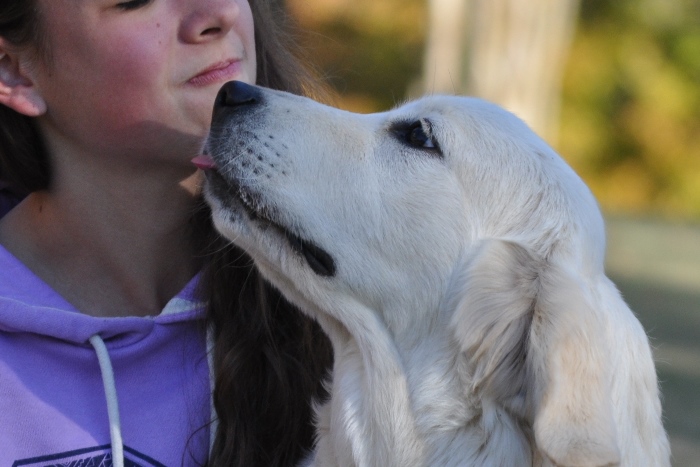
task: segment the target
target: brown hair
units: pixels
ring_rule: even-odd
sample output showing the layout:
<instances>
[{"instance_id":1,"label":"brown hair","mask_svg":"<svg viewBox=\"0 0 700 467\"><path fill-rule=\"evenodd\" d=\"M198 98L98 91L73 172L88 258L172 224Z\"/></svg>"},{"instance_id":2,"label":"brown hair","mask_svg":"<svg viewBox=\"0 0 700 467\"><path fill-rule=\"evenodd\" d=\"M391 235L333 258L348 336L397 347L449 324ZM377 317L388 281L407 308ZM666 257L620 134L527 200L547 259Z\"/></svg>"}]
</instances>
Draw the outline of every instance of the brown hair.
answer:
<instances>
[{"instance_id":1,"label":"brown hair","mask_svg":"<svg viewBox=\"0 0 700 467\"><path fill-rule=\"evenodd\" d=\"M311 449L313 440L311 399L325 396L322 381L332 362L330 343L317 325L291 305L272 287L262 279L249 258L237 248L226 246L218 235L211 243L220 252L209 256L204 283L208 288L211 321L214 326L216 382L214 401L219 419L219 426L210 464L217 466L290 466L298 464L301 456ZM273 14L269 0L249 0L255 20L258 84L323 100L327 96L310 73L290 51L291 35L274 23L273 19L283 19L281 10Z\"/></svg>"},{"instance_id":2,"label":"brown hair","mask_svg":"<svg viewBox=\"0 0 700 467\"><path fill-rule=\"evenodd\" d=\"M0 181L15 195L22 196L34 191L47 187L50 179L50 171L47 154L43 139L33 118L22 115L5 106L0 105ZM37 44L44 43L40 39L40 35L34 0L18 0L14 1L3 1L0 5L0 35L13 44L20 46L30 43Z\"/></svg>"},{"instance_id":3,"label":"brown hair","mask_svg":"<svg viewBox=\"0 0 700 467\"><path fill-rule=\"evenodd\" d=\"M203 246L206 263L200 289L209 302L208 317L213 330L214 346L213 354L215 382L213 398L218 418L218 426L209 466L286 466L296 464L313 445L313 434L311 400L325 396L322 381L332 362L332 353L329 342L316 323L301 313L260 277L250 258L216 234L212 226L208 207L203 203L193 218L194 234ZM320 99L327 95L314 76L301 62L292 47L293 41L281 10L273 8L273 0L248 0L254 14L258 84ZM51 176L46 149L35 121L0 104L0 180L19 196L49 187ZM0 35L15 45L31 44L41 48L43 44L35 0L4 0L0 6Z\"/></svg>"}]
</instances>

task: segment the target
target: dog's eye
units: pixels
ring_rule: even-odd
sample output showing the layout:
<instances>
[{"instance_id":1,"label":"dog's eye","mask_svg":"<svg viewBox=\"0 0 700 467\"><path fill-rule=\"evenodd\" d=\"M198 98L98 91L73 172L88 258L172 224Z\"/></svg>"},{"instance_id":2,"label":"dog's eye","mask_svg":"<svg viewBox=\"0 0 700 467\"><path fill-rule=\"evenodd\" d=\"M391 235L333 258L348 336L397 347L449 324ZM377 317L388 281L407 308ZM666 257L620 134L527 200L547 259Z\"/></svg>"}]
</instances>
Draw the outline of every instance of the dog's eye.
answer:
<instances>
[{"instance_id":1,"label":"dog's eye","mask_svg":"<svg viewBox=\"0 0 700 467\"><path fill-rule=\"evenodd\" d=\"M422 120L409 123L407 122L403 122L396 125L393 129L395 133L399 138L412 147L432 151L439 152L439 147L432 134L432 127L430 121L423 118Z\"/></svg>"},{"instance_id":2,"label":"dog's eye","mask_svg":"<svg viewBox=\"0 0 700 467\"><path fill-rule=\"evenodd\" d=\"M419 124L411 129L408 136L408 140L411 145L417 147L430 148L434 148L435 146L430 136L426 134L425 130L423 129L422 125Z\"/></svg>"}]
</instances>

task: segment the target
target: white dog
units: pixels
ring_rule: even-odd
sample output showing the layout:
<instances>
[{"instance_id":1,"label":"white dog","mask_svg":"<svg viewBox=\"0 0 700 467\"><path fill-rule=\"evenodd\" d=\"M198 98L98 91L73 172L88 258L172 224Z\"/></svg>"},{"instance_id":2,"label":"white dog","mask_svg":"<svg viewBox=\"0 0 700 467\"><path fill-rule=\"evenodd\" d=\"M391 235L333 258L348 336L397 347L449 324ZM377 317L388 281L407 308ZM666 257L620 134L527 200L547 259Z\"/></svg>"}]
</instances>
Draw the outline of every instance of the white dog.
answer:
<instances>
[{"instance_id":1,"label":"white dog","mask_svg":"<svg viewBox=\"0 0 700 467\"><path fill-rule=\"evenodd\" d=\"M333 344L335 358L328 402L317 408L318 442L310 464L321 466L669 466L669 445L662 423L655 368L645 332L604 272L604 226L597 204L586 186L558 155L512 114L479 99L441 96L423 98L383 114L358 115L328 107L301 97L233 82L224 87L218 97L207 153L196 161L207 173L207 194L218 230L250 254L259 269L286 297L319 322Z\"/></svg>"}]
</instances>

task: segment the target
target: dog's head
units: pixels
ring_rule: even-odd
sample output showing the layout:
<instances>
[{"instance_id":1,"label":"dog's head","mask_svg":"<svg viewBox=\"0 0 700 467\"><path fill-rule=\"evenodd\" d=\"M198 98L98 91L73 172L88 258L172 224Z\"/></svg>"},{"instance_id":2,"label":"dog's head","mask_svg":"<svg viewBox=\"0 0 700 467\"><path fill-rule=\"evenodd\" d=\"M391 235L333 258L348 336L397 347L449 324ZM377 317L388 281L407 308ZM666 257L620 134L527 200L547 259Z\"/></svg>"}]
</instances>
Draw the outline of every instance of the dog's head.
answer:
<instances>
[{"instance_id":1,"label":"dog's head","mask_svg":"<svg viewBox=\"0 0 700 467\"><path fill-rule=\"evenodd\" d=\"M285 281L324 308L331 304L318 302L329 293L336 302L340 294L363 300L368 307L381 311L388 307L406 308L400 299L409 295L415 308L416 295L423 296L423 309L434 309L436 301L442 298L450 274L482 238L510 238L534 248L539 255L554 254L556 245L572 254L585 250L586 255L577 259L585 269L602 267L602 224L595 203L585 186L560 158L515 117L491 104L475 99L439 96L419 100L387 113L359 115L337 110L300 97L234 82L226 85L219 96L207 149L218 169L209 173L208 195L218 229L248 252L272 281Z\"/></svg>"},{"instance_id":2,"label":"dog's head","mask_svg":"<svg viewBox=\"0 0 700 467\"><path fill-rule=\"evenodd\" d=\"M601 454L601 460L614 460L616 450L608 403L601 394L609 384L608 375L594 367L553 382L553 366L560 369L557 376L580 370L576 348L588 348L600 330L589 296L593 282L603 274L604 234L601 216L590 191L561 158L518 119L498 107L478 99L449 96L426 97L382 114L359 115L337 110L298 96L232 82L225 85L218 97L207 150L217 169L208 171L207 195L217 228L251 255L262 273L303 309L355 326L365 318L379 319L396 334L415 326L430 326L444 308L452 308L456 339L472 361L476 391L494 391L491 397L509 399L515 408L518 398L532 397L537 441L554 460L565 463L588 458L591 449ZM577 388L580 376L598 378ZM562 441L562 430L571 432L572 442ZM500 395L495 387L510 388Z\"/></svg>"}]
</instances>

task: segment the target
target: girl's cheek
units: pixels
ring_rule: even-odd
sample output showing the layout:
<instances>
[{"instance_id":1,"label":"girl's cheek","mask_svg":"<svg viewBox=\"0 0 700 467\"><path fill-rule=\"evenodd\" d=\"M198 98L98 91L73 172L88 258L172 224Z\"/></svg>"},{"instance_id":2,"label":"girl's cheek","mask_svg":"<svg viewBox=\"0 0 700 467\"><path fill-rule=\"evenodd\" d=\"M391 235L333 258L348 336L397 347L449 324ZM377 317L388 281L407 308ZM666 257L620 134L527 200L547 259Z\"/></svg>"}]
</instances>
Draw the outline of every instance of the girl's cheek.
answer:
<instances>
[{"instance_id":1,"label":"girl's cheek","mask_svg":"<svg viewBox=\"0 0 700 467\"><path fill-rule=\"evenodd\" d=\"M166 48L162 46L162 40L155 40L149 37L129 36L116 38L112 43L119 44L119 47L112 47L103 52L98 59L105 79L123 81L126 86L134 84L162 81L167 78L165 67L170 54Z\"/></svg>"}]
</instances>

